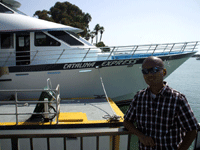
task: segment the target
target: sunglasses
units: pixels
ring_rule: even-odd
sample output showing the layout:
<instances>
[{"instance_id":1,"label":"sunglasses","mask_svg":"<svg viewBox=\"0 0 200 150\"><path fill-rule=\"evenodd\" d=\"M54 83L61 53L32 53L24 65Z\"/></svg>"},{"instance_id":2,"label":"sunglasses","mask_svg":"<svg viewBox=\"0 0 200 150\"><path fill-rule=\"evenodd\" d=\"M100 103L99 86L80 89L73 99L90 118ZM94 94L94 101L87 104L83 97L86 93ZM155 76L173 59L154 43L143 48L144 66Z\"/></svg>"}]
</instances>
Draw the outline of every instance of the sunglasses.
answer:
<instances>
[{"instance_id":1,"label":"sunglasses","mask_svg":"<svg viewBox=\"0 0 200 150\"><path fill-rule=\"evenodd\" d=\"M150 71L151 74L154 74L158 72L164 68L156 67L152 67L154 68L146 69L142 69L142 73L146 75L147 73L148 75Z\"/></svg>"}]
</instances>

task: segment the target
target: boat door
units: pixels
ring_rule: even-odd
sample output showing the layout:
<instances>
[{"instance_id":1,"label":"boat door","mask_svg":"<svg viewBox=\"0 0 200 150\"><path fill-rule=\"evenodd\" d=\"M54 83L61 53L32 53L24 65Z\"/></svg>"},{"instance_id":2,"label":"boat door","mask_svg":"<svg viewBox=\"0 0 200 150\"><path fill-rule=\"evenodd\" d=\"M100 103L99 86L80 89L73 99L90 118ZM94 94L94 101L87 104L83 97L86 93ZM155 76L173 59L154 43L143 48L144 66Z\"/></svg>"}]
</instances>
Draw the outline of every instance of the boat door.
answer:
<instances>
[{"instance_id":1,"label":"boat door","mask_svg":"<svg viewBox=\"0 0 200 150\"><path fill-rule=\"evenodd\" d=\"M16 33L16 65L26 65L30 64L30 33L26 32L24 33Z\"/></svg>"}]
</instances>

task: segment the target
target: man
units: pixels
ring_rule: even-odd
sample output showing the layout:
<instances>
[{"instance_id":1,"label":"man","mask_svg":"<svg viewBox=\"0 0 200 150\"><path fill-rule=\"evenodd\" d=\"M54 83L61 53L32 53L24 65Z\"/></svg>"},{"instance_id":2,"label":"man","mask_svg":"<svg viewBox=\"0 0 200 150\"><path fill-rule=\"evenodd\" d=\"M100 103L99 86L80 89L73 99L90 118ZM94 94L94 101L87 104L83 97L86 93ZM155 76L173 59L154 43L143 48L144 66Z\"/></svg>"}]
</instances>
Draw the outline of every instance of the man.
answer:
<instances>
[{"instance_id":1,"label":"man","mask_svg":"<svg viewBox=\"0 0 200 150\"><path fill-rule=\"evenodd\" d=\"M149 85L148 88L140 91L135 95L133 100L131 103L129 108L124 117L124 125L130 133L134 134L138 137L139 141L139 148L151 150L152 149L167 149L172 150L176 149L181 150L187 150L195 138L197 133L198 128L198 124L196 119L184 95L177 91L169 87L166 82L163 81L164 77L167 73L166 69L164 67L163 61L159 58L151 56L145 59L142 65L142 71L145 82ZM133 123L136 122L137 129Z\"/></svg>"}]
</instances>

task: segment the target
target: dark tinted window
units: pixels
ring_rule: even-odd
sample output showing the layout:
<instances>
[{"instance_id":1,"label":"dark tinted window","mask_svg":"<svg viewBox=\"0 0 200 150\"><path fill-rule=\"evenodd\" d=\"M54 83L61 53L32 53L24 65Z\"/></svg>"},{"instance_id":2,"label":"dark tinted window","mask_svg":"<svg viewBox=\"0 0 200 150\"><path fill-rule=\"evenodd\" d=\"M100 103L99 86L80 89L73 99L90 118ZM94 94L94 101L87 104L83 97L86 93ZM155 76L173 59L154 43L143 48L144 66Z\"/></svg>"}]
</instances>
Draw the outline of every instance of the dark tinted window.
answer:
<instances>
[{"instance_id":1,"label":"dark tinted window","mask_svg":"<svg viewBox=\"0 0 200 150\"><path fill-rule=\"evenodd\" d=\"M7 33L9 34L2 34L0 35L1 37L1 49L7 49L14 48L14 44L12 43L14 43L13 38L13 34L11 33Z\"/></svg>"},{"instance_id":2,"label":"dark tinted window","mask_svg":"<svg viewBox=\"0 0 200 150\"><path fill-rule=\"evenodd\" d=\"M69 34L63 31L49 31L50 34L63 41L70 45L74 46L75 45L85 45L73 37Z\"/></svg>"},{"instance_id":3,"label":"dark tinted window","mask_svg":"<svg viewBox=\"0 0 200 150\"><path fill-rule=\"evenodd\" d=\"M0 4L0 13L14 13L12 11Z\"/></svg>"},{"instance_id":4,"label":"dark tinted window","mask_svg":"<svg viewBox=\"0 0 200 150\"><path fill-rule=\"evenodd\" d=\"M60 46L61 45L60 42L57 41L45 34L41 32L36 32L35 35L35 46Z\"/></svg>"}]
</instances>

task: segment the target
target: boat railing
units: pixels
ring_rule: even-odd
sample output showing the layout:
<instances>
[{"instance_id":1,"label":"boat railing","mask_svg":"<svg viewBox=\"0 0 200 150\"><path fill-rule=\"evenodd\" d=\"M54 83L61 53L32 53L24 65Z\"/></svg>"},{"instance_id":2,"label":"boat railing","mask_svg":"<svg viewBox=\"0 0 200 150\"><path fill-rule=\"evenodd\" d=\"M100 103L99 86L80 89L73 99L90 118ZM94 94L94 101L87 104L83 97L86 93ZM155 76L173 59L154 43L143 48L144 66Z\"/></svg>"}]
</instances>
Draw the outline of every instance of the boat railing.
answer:
<instances>
[{"instance_id":1,"label":"boat railing","mask_svg":"<svg viewBox=\"0 0 200 150\"><path fill-rule=\"evenodd\" d=\"M85 145L88 141L88 139L94 141L93 143L90 143L90 149L94 149L98 150L103 148L104 150L106 142L102 143L102 139L106 137L108 137L109 144L107 148L108 149L116 150L122 148L119 148L123 142L123 149L130 150L132 145L131 144L131 139L132 135L124 128L123 127L117 128L102 128L92 128L86 129L82 128L76 129L57 129L59 128L51 129L43 129L42 132L39 130L30 129L25 132L21 130L12 130L12 132L6 131L6 130L1 132L0 135L0 142L2 138L4 140L9 140L10 145L11 149L19 150L19 149L23 147L21 146L28 145L29 149L33 150L36 143L37 139L40 139L40 143L37 142L37 145L40 144L40 146L47 150L54 149L54 145L56 144L57 149L70 149L68 143L72 144L71 148L75 143L76 145L73 149L78 149L76 148L75 147L79 147L80 150L81 150L85 149ZM22 140L23 138L26 142L26 144L22 144L20 140ZM57 138L57 141L53 141L56 140Z\"/></svg>"},{"instance_id":2,"label":"boat railing","mask_svg":"<svg viewBox=\"0 0 200 150\"><path fill-rule=\"evenodd\" d=\"M94 149L98 150L100 149L104 149L106 142L102 143L102 138L108 137L107 139L111 142L109 146L110 149L114 150L121 149L126 150L135 149L139 148L135 144L138 142L133 140L135 140L134 135L129 133L124 127L120 127L114 128L115 127L112 128L86 128L88 129L83 128L75 129L76 128L66 129L59 128L51 129L45 129L41 130L33 129L26 130L26 132L25 133L23 129L13 130L2 130L0 133L0 141L3 140L7 149L8 146L12 149L18 150L26 146L31 150L35 149L34 146L38 145L44 149L50 150L54 149L58 149L58 147L61 149L70 149L68 144L72 144L72 146L74 150L73 144L74 144L82 150L85 149L84 146L88 141L88 140L92 140L94 142L90 145L90 149ZM200 129L196 138L194 142L193 149L196 150L200 149L200 145L199 141L200 135ZM25 144L21 142L25 141L26 141ZM55 143L57 143L56 146L55 145L54 147ZM68 142L71 141L71 143ZM3 146L5 145L0 145Z\"/></svg>"},{"instance_id":3,"label":"boat railing","mask_svg":"<svg viewBox=\"0 0 200 150\"><path fill-rule=\"evenodd\" d=\"M4 101L0 101L0 104L3 105L15 105L15 112L13 113L0 113L0 116L11 115L15 115L16 121L16 125L19 125L19 115L26 115L41 114L45 116L52 114L55 114L57 117L56 122L58 125L58 117L60 110L60 88L59 83L56 88L57 89L28 89L4 90L0 90L0 93L14 93L14 99L12 100ZM52 101L46 99L48 98L43 98L45 99L41 101L35 100L19 100L18 97L18 93L22 93L25 92L50 92L54 94L54 100ZM24 104L38 104L40 103L44 103L44 112L23 113L18 111L18 107L19 107ZM48 110L48 106L51 102L52 103L56 104L56 112L49 112ZM45 115L46 114L48 115Z\"/></svg>"},{"instance_id":4,"label":"boat railing","mask_svg":"<svg viewBox=\"0 0 200 150\"><path fill-rule=\"evenodd\" d=\"M152 55L157 56L168 55L172 55L179 54L187 52L192 52L196 50L198 45L199 40L194 42L172 43L159 44L139 45L126 46L108 47L90 48L83 48L85 47L62 49L45 49L39 49L23 51L8 50L1 50L0 53L0 67L8 66L36 64L52 64L61 63L76 62L93 61L104 60L127 59L132 59L151 56Z\"/></svg>"}]
</instances>

